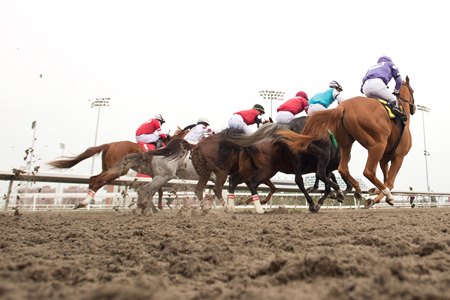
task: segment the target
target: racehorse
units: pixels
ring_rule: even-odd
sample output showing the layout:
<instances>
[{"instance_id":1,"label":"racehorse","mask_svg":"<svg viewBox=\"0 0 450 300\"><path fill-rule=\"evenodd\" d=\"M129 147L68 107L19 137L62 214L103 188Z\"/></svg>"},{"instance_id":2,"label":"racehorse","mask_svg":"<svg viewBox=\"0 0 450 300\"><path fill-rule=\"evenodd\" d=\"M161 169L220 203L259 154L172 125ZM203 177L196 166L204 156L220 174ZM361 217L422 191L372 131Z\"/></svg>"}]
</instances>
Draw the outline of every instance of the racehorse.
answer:
<instances>
[{"instance_id":1,"label":"racehorse","mask_svg":"<svg viewBox=\"0 0 450 300\"><path fill-rule=\"evenodd\" d=\"M297 153L306 149L312 141L327 137L329 129L333 132L341 150L341 159L338 170L342 177L350 181L355 188L355 196L358 200L362 198L360 185L350 174L348 165L350 158L352 146L356 139L367 151L368 155L363 174L378 190L377 198L366 200L366 208L378 203L385 197L388 204L393 205L393 196L390 191L394 188L394 182L404 160L412 145L412 140L409 126L411 117L416 111L414 96L414 92L409 82L409 78L407 75L402 84L398 98L399 103L407 116L407 120L403 123L397 119L391 119L385 108L378 99L363 97L355 97L342 102L337 108L317 112L309 118L301 135L288 131L279 131L280 135L290 147L292 151ZM379 163L384 177L384 183L376 177L376 171Z\"/></svg>"},{"instance_id":2,"label":"racehorse","mask_svg":"<svg viewBox=\"0 0 450 300\"><path fill-rule=\"evenodd\" d=\"M106 182L103 176L105 172L117 164L124 157L128 154L137 153L145 153L142 144L136 143L129 141L118 141L88 148L83 152L76 156L72 157L64 157L60 159L49 162L49 165L55 168L71 168L80 162L97 154L102 153L102 171L97 175L89 177L89 189L87 197L81 202L75 205L74 209L85 207L94 197L96 193L100 188L126 173L121 174L116 177L108 179ZM187 126L185 129L177 128L174 134L171 138L184 137L192 126ZM163 190L159 189L159 196L158 207L162 210L162 200ZM163 143L168 142L165 139ZM137 171L139 170L135 169L133 170Z\"/></svg>"},{"instance_id":3,"label":"racehorse","mask_svg":"<svg viewBox=\"0 0 450 300\"><path fill-rule=\"evenodd\" d=\"M218 133L202 140L192 149L192 163L197 173L199 178L194 190L195 193L201 204L203 203L203 193L211 173L215 175L215 182L213 190L215 196L223 207L226 204L222 194L223 187L228 176L238 170L239 155L243 149L239 145L228 144L226 145L222 143L222 139L226 136L230 134L234 135L243 133L241 131L234 129L225 129ZM265 184L270 188L270 192L268 196L269 199L276 189L270 179L263 182ZM255 205L256 211L258 213L263 213L264 212L260 206ZM259 199L254 199L253 203L255 203L257 200L259 204Z\"/></svg>"},{"instance_id":4,"label":"racehorse","mask_svg":"<svg viewBox=\"0 0 450 300\"><path fill-rule=\"evenodd\" d=\"M249 150L241 152L239 159L239 170L230 175L228 206L233 209L234 190L238 184L244 181L249 182L249 187L253 196L257 195L257 188L262 182L271 178L278 172L282 172L288 174L295 174L295 181L307 199L310 212L318 212L325 199L329 196L332 187L336 192L338 201L342 201L345 195L340 189L332 172L337 169L340 160L339 149L330 139L316 142L310 145L307 151L299 155L292 153L287 145L281 141L277 141L275 133L282 129L286 130L288 129L294 132L301 132L304 126L307 117L301 117L295 119L288 124L268 124L262 127L251 135L229 136L225 137L223 143L229 143L236 144ZM325 191L318 201L316 206L304 185L302 175L313 172L317 173L315 187L317 187L319 178L325 183ZM344 192L349 192L352 187L347 181L347 188Z\"/></svg>"},{"instance_id":5,"label":"racehorse","mask_svg":"<svg viewBox=\"0 0 450 300\"><path fill-rule=\"evenodd\" d=\"M141 186L137 189L138 195L137 206L141 209L143 214L147 212L148 207L152 208L153 212L157 212L152 200L154 195L162 186L166 184L172 179L177 177L185 179L196 180L198 177L196 172L189 157L190 150L193 146L181 138L172 138L167 144L165 148L155 150L144 153L135 153L126 155L119 163L105 172L102 179L106 181L110 178L116 178L122 174L126 173L130 168L134 169L138 169L152 176L152 181ZM214 182L214 177L208 179Z\"/></svg>"}]
</instances>

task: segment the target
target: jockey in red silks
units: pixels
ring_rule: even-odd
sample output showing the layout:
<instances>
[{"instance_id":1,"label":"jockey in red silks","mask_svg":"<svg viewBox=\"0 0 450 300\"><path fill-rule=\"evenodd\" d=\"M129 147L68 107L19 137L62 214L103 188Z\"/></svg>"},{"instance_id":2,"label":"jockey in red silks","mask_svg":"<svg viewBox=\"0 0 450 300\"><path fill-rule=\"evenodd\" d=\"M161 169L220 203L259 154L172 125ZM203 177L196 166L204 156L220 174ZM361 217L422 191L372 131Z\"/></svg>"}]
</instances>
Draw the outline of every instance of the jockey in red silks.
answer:
<instances>
[{"instance_id":1,"label":"jockey in red silks","mask_svg":"<svg viewBox=\"0 0 450 300\"><path fill-rule=\"evenodd\" d=\"M277 110L276 121L278 123L288 123L292 121L295 117L295 116L303 111L308 112L308 97L306 93L300 90L295 97L288 100L279 106Z\"/></svg>"},{"instance_id":2,"label":"jockey in red silks","mask_svg":"<svg viewBox=\"0 0 450 300\"><path fill-rule=\"evenodd\" d=\"M148 148L145 150L153 150L157 148L157 144L158 140L167 138L167 135L164 133L162 133L161 127L165 122L164 118L159 113L155 117L144 123L136 130L136 141L140 144L147 144Z\"/></svg>"},{"instance_id":3,"label":"jockey in red silks","mask_svg":"<svg viewBox=\"0 0 450 300\"><path fill-rule=\"evenodd\" d=\"M256 124L259 126L259 124L263 123L261 117L265 112L264 107L259 104L255 104L252 109L240 111L233 114L229 121L228 126L231 129L237 129L241 130L246 134L251 134L252 130L250 129L249 125Z\"/></svg>"}]
</instances>

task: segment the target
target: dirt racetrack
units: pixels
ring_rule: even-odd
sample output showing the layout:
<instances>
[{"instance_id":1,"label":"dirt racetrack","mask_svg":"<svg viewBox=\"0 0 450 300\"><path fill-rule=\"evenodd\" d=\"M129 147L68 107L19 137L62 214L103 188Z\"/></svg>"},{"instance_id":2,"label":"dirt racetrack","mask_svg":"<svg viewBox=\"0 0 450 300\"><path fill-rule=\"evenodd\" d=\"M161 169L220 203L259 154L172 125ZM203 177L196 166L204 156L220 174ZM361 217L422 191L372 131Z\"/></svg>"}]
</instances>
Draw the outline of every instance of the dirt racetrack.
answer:
<instances>
[{"instance_id":1,"label":"dirt racetrack","mask_svg":"<svg viewBox=\"0 0 450 300\"><path fill-rule=\"evenodd\" d=\"M219 209L204 214L195 209L167 210L146 217L129 213L83 211L57 212L22 212L18 217L8 213L0 214L1 233L0 244L0 299L288 299L450 299L450 208L323 210L316 215L303 210L277 209L263 215L256 215L249 212L225 213Z\"/></svg>"}]
</instances>

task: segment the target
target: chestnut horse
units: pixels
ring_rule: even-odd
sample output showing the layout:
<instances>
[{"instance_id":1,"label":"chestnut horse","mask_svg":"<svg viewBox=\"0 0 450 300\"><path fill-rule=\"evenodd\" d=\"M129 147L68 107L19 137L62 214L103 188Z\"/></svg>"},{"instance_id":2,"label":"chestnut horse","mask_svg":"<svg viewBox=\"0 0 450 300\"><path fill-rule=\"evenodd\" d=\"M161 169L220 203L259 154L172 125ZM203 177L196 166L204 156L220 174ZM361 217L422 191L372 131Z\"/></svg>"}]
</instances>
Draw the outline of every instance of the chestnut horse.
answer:
<instances>
[{"instance_id":1,"label":"chestnut horse","mask_svg":"<svg viewBox=\"0 0 450 300\"><path fill-rule=\"evenodd\" d=\"M360 185L350 174L348 164L350 160L352 146L356 139L367 151L368 155L363 174L379 190L376 199L366 201L366 207L371 207L374 203L378 203L385 197L388 204L393 205L393 196L390 191L394 188L394 182L404 160L412 145L412 140L409 126L411 117L415 112L414 92L410 85L408 75L400 88L398 101L408 118L404 124L397 119L391 119L387 113L385 107L376 99L364 97L355 97L342 102L337 108L317 112L308 119L302 134L297 134L290 131L279 131L280 135L295 153L305 151L312 141L328 137L328 129L333 132L341 150L341 159L338 170L342 177L349 180L355 188L355 198L359 200L362 198ZM379 163L384 177L384 183L376 177L376 172Z\"/></svg>"},{"instance_id":2,"label":"chestnut horse","mask_svg":"<svg viewBox=\"0 0 450 300\"><path fill-rule=\"evenodd\" d=\"M129 141L119 141L88 148L83 152L76 156L72 157L67 157L49 162L49 165L55 168L71 168L80 162L97 154L102 152L102 171L97 175L89 177L89 189L87 197L81 202L75 205L74 209L81 208L87 206L94 197L96 193L100 188L127 173L121 174L114 178L110 178L107 182L102 179L106 171L110 169L123 159L126 155L134 153L143 153L142 145ZM192 126L188 126L184 129L178 128L172 138L178 137L183 138ZM163 193L162 188L158 191L159 195L158 207L162 210L162 197ZM146 174L136 169L132 170Z\"/></svg>"}]
</instances>

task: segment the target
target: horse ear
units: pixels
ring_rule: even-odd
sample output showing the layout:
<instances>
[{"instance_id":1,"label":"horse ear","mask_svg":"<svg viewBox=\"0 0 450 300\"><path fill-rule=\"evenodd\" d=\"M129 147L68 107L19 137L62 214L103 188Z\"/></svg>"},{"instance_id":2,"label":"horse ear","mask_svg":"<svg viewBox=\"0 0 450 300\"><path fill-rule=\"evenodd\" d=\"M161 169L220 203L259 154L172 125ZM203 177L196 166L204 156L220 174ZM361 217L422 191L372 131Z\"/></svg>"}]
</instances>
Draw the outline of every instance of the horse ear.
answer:
<instances>
[{"instance_id":1,"label":"horse ear","mask_svg":"<svg viewBox=\"0 0 450 300\"><path fill-rule=\"evenodd\" d=\"M409 84L409 77L410 76L406 75L406 79L405 79L407 84Z\"/></svg>"}]
</instances>

